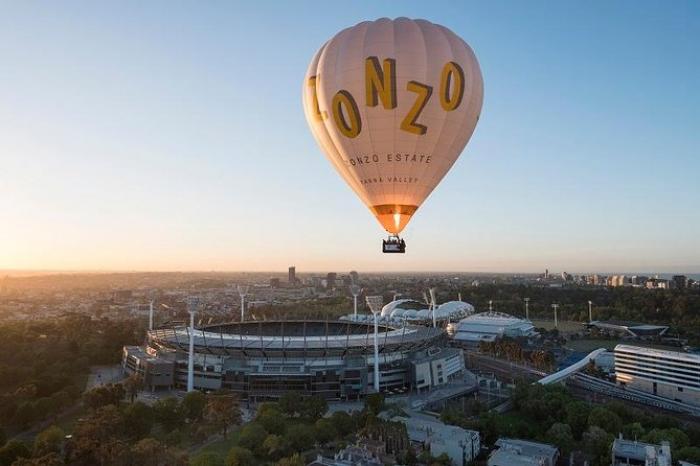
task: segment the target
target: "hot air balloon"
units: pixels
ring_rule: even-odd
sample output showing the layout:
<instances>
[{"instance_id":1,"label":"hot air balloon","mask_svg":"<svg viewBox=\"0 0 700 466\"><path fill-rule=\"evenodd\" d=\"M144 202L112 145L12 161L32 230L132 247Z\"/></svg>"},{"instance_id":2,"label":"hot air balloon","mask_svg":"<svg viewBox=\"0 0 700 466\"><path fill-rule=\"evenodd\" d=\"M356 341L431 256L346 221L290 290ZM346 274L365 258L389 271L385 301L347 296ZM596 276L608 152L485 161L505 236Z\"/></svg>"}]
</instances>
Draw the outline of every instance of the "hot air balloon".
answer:
<instances>
[{"instance_id":1,"label":"hot air balloon","mask_svg":"<svg viewBox=\"0 0 700 466\"><path fill-rule=\"evenodd\" d=\"M329 161L390 235L383 243L383 252L405 252L405 242L399 235L417 210L453 165L472 135L480 115L483 98L483 81L477 60L469 45L447 28L424 20L382 18L375 21L366 21L341 31L322 46L311 61L303 83L303 106L310 129Z\"/></svg>"}]
</instances>

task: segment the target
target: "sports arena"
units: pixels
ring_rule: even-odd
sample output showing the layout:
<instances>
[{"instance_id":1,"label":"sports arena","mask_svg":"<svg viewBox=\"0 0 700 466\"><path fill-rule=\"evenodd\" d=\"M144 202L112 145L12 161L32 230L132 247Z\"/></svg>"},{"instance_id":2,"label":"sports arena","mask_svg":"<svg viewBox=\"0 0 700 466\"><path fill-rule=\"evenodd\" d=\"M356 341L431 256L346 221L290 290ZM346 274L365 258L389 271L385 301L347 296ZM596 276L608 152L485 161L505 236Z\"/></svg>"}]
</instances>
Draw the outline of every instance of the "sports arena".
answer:
<instances>
[{"instance_id":1,"label":"sports arena","mask_svg":"<svg viewBox=\"0 0 700 466\"><path fill-rule=\"evenodd\" d=\"M230 389L247 398L258 399L276 398L289 391L320 395L328 399L354 399L373 392L372 382L374 375L374 327L369 323L345 321L288 321L253 321L211 325L194 329L194 387L203 390ZM387 393L422 391L444 384L464 371L464 360L461 350L448 347L444 329L421 326L397 326L381 324L378 331L380 391ZM123 348L123 367L126 372L140 374L146 387L155 390L161 388L183 388L187 386L190 328L184 325L169 325L148 332L148 341L145 347L128 346Z\"/></svg>"}]
</instances>

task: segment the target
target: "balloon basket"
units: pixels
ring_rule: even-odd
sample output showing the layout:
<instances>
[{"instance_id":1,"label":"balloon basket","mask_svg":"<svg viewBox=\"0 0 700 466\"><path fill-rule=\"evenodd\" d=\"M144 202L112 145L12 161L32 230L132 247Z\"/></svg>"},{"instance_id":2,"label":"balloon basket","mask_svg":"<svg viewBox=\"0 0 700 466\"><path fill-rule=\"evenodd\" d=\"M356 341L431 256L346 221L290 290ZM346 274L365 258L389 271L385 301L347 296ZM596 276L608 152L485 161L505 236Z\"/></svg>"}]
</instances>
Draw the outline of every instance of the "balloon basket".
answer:
<instances>
[{"instance_id":1,"label":"balloon basket","mask_svg":"<svg viewBox=\"0 0 700 466\"><path fill-rule=\"evenodd\" d=\"M396 235L397 236L389 236L387 240L383 240L382 249L383 253L405 253L406 245L405 241Z\"/></svg>"}]
</instances>

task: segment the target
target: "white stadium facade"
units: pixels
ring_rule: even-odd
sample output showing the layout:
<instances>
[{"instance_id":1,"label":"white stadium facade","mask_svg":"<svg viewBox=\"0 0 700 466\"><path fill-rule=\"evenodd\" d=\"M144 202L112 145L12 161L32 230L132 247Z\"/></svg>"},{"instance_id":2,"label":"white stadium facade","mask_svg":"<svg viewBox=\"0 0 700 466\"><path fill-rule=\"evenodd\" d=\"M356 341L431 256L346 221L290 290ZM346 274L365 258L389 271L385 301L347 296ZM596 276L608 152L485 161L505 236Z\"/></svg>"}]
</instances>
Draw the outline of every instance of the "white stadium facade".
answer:
<instances>
[{"instance_id":1,"label":"white stadium facade","mask_svg":"<svg viewBox=\"0 0 700 466\"><path fill-rule=\"evenodd\" d=\"M355 399L373 392L372 382L374 375L373 324L347 321L248 321L204 326L193 330L194 356L193 388L205 390L229 389L251 399L273 399L291 391L333 399ZM465 368L462 349L449 347L445 330L428 326L381 324L378 330L380 392L426 391L438 387L463 374ZM188 351L191 329L182 323L150 330L146 347L124 346L122 364L127 373L138 374L149 389L186 388L188 380Z\"/></svg>"}]
</instances>

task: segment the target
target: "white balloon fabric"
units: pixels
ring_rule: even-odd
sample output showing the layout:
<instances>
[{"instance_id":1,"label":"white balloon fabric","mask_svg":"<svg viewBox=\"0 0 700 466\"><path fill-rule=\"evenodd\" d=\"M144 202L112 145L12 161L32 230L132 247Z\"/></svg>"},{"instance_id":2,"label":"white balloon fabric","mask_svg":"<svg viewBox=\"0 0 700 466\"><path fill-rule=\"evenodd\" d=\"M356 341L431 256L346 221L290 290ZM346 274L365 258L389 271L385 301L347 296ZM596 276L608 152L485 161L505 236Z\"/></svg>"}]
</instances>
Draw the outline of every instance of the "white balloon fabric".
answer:
<instances>
[{"instance_id":1,"label":"white balloon fabric","mask_svg":"<svg viewBox=\"0 0 700 466\"><path fill-rule=\"evenodd\" d=\"M328 159L388 232L395 235L401 232L412 216L453 165L472 135L481 112L483 97L483 81L477 60L469 45L447 28L424 20L382 18L378 20L363 22L341 31L319 49L308 68L303 87L303 101L306 118L313 134Z\"/></svg>"}]
</instances>

